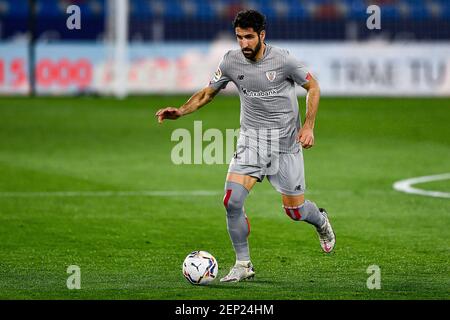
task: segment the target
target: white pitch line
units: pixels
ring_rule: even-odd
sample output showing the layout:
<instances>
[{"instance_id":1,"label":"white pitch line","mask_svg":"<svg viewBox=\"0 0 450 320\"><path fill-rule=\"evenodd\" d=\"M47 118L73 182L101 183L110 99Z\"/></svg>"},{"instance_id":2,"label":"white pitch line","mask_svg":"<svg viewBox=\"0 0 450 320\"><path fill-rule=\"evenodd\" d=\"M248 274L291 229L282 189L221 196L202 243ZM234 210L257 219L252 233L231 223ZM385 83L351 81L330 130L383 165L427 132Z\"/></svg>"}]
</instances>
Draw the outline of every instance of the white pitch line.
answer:
<instances>
[{"instance_id":1,"label":"white pitch line","mask_svg":"<svg viewBox=\"0 0 450 320\"><path fill-rule=\"evenodd\" d=\"M116 197L139 196L160 196L164 197L169 196L212 196L221 195L224 193L221 191L196 190L194 191L66 191L44 192L0 192L0 198L16 198L45 197Z\"/></svg>"},{"instance_id":2,"label":"white pitch line","mask_svg":"<svg viewBox=\"0 0 450 320\"><path fill-rule=\"evenodd\" d=\"M219 190L215 191L207 190L174 191L142 190L136 190L134 191L39 191L35 192L31 191L6 192L0 192L0 198L15 198L60 197L138 197L142 196L153 197L179 197L202 196L223 196L223 191ZM338 194L341 196L351 196L355 194L355 191L351 190L324 191L316 190L306 192L309 195L316 195L330 192L335 195ZM277 195L277 191L273 190L252 190L252 194ZM388 190L368 190L367 194L385 194L394 191Z\"/></svg>"},{"instance_id":3,"label":"white pitch line","mask_svg":"<svg viewBox=\"0 0 450 320\"><path fill-rule=\"evenodd\" d=\"M398 191L407 193L433 197L450 198L450 192L433 191L425 190L417 188L411 186L415 184L428 182L444 180L450 180L450 173L445 173L445 174L417 177L398 181L393 184L393 188Z\"/></svg>"}]
</instances>

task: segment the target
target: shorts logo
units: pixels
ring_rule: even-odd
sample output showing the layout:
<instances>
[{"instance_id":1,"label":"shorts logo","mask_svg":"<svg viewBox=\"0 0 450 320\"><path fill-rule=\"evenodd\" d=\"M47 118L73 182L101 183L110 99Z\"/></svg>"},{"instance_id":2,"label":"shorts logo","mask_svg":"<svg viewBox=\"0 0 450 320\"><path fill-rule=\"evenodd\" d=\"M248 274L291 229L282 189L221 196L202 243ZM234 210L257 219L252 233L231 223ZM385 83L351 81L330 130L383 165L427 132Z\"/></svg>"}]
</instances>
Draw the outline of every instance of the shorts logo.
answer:
<instances>
[{"instance_id":1,"label":"shorts logo","mask_svg":"<svg viewBox=\"0 0 450 320\"><path fill-rule=\"evenodd\" d=\"M269 81L272 82L275 80L276 76L276 71L268 71L267 73L266 71L266 76Z\"/></svg>"},{"instance_id":2,"label":"shorts logo","mask_svg":"<svg viewBox=\"0 0 450 320\"><path fill-rule=\"evenodd\" d=\"M301 185L297 185L295 188L295 191L301 191L302 189Z\"/></svg>"}]
</instances>

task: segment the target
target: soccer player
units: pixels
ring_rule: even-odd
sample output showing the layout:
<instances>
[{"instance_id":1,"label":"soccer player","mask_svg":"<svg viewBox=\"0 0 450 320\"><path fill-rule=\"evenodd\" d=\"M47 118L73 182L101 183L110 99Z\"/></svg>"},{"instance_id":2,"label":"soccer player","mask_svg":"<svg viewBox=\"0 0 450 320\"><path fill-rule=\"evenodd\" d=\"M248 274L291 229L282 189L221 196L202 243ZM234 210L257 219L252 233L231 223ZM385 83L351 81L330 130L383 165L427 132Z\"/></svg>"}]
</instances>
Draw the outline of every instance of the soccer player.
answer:
<instances>
[{"instance_id":1,"label":"soccer player","mask_svg":"<svg viewBox=\"0 0 450 320\"><path fill-rule=\"evenodd\" d=\"M231 81L238 87L241 105L240 133L235 154L229 165L225 186L224 204L226 211L227 227L236 255L236 263L221 282L236 282L252 278L256 274L250 259L248 240L250 228L244 208L245 199L256 182L260 182L266 177L275 189L281 194L282 206L288 217L296 221L304 221L314 226L317 231L321 247L327 253L331 252L335 244L335 236L326 211L304 197L305 188L304 167L302 148L308 149L314 145L314 125L319 103L320 90L317 82L304 66L285 50L265 43L265 17L255 10L238 12L233 23L235 33L240 49L227 51L208 86L194 94L188 101L179 108L169 107L158 110L156 116L160 124L165 119L175 119L192 113L213 100L217 93ZM295 91L295 83L301 86L307 91L306 102L306 116L302 127L300 123L297 97Z\"/></svg>"}]
</instances>

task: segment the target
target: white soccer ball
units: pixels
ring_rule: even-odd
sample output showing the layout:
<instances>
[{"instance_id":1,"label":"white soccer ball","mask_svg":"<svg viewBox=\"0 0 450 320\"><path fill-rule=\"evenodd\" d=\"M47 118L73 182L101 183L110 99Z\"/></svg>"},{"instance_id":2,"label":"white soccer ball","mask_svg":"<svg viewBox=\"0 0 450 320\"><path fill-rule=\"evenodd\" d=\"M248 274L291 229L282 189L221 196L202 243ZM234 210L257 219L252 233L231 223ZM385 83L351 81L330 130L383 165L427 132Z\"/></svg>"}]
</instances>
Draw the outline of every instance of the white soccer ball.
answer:
<instances>
[{"instance_id":1,"label":"white soccer ball","mask_svg":"<svg viewBox=\"0 0 450 320\"><path fill-rule=\"evenodd\" d=\"M184 260L182 269L184 277L193 285L206 285L212 282L216 277L218 273L218 264L214 256L209 253L205 251L192 251Z\"/></svg>"}]
</instances>

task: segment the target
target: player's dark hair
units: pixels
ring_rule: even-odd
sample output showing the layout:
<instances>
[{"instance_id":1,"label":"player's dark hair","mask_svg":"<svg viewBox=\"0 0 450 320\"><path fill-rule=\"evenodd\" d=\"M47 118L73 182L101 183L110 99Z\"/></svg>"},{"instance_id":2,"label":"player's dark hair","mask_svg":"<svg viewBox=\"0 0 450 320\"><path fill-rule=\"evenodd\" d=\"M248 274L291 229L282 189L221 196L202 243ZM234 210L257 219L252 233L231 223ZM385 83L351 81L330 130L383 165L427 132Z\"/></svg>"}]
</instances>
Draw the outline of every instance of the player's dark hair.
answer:
<instances>
[{"instance_id":1,"label":"player's dark hair","mask_svg":"<svg viewBox=\"0 0 450 320\"><path fill-rule=\"evenodd\" d=\"M233 28L239 27L244 29L249 28L253 28L253 30L259 34L263 30L265 30L266 26L266 19L264 15L259 12L255 10L247 10L238 12L233 22Z\"/></svg>"}]
</instances>

